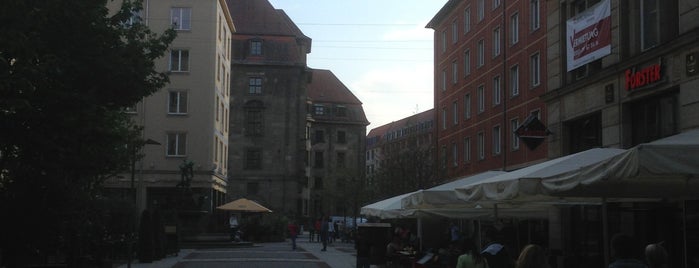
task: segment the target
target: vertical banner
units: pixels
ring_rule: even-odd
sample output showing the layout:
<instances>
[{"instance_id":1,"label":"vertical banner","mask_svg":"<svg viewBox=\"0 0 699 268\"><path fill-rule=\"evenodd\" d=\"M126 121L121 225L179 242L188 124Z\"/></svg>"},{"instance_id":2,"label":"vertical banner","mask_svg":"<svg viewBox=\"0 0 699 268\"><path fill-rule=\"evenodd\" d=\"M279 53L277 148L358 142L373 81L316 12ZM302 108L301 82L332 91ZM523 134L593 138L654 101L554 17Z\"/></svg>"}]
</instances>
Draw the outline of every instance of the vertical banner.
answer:
<instances>
[{"instance_id":1,"label":"vertical banner","mask_svg":"<svg viewBox=\"0 0 699 268\"><path fill-rule=\"evenodd\" d=\"M566 26L567 70L570 71L598 59L611 53L611 11L610 0L604 0L599 3L591 7L572 18L566 21Z\"/></svg>"}]
</instances>

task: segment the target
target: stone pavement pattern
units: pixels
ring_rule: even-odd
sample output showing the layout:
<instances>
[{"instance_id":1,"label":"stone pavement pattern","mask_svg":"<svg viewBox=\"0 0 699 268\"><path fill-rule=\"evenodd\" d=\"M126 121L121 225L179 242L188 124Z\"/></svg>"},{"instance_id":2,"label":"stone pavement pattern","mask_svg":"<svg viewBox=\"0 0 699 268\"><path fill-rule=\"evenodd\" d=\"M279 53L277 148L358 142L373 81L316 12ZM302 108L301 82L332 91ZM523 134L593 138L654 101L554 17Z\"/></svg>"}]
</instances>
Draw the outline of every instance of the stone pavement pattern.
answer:
<instances>
[{"instance_id":1,"label":"stone pavement pattern","mask_svg":"<svg viewBox=\"0 0 699 268\"><path fill-rule=\"evenodd\" d=\"M322 244L314 242L308 242L308 235L297 240L297 249L292 252L290 241L273 243L255 243L253 247L231 248L189 249L182 249L179 254L153 263L134 263L131 267L138 268L172 268L207 267L217 268L222 267L261 268L272 267L309 268L355 268L356 254L353 244L337 242L328 245L327 251L321 251ZM126 264L119 267L126 268Z\"/></svg>"}]
</instances>

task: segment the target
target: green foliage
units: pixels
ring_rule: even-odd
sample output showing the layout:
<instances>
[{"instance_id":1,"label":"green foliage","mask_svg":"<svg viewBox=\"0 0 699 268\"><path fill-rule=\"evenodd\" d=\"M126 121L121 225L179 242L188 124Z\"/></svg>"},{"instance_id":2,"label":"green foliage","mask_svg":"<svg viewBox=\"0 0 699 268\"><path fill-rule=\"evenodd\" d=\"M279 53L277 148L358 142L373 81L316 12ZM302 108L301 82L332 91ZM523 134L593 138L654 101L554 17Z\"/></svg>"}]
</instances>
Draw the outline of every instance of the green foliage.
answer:
<instances>
[{"instance_id":1,"label":"green foliage","mask_svg":"<svg viewBox=\"0 0 699 268\"><path fill-rule=\"evenodd\" d=\"M98 220L100 213L91 213L99 199L100 184L107 178L128 169L134 146L141 146L140 129L131 123L131 118L122 111L163 87L168 81L167 74L155 70L154 60L163 55L176 34L171 30L158 34L152 33L145 25L138 23L129 25L125 23L134 10L140 9L140 3L128 1L114 16L109 16L105 0L5 0L0 11L0 73L0 173L0 208L4 213L0 226L0 246L11 265L57 252L67 254L70 261L93 250L86 241L84 224L105 224Z\"/></svg>"}]
</instances>

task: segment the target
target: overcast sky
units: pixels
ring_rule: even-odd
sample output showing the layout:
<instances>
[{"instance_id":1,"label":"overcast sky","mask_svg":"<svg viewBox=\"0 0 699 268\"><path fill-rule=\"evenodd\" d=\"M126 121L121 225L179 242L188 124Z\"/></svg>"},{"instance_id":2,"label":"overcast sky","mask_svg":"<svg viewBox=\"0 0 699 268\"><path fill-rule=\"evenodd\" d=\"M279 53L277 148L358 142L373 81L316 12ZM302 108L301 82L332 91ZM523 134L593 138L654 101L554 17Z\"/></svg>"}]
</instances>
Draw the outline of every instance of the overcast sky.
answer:
<instances>
[{"instance_id":1,"label":"overcast sky","mask_svg":"<svg viewBox=\"0 0 699 268\"><path fill-rule=\"evenodd\" d=\"M302 31L313 40L312 49L308 57L308 67L331 70L363 103L363 107L370 124L367 130L431 109L433 105L433 30L424 27L448 0L360 0L346 1L324 0L268 0L275 8L284 10Z\"/></svg>"}]
</instances>

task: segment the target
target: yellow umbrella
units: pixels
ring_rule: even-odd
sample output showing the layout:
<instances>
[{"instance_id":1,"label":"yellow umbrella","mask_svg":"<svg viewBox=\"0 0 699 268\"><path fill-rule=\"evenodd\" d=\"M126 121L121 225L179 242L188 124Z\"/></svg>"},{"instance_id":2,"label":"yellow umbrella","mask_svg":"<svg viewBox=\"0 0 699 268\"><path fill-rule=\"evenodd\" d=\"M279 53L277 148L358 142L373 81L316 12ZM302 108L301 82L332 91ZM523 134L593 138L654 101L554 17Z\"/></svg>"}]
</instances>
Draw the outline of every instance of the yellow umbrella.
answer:
<instances>
[{"instance_id":1,"label":"yellow umbrella","mask_svg":"<svg viewBox=\"0 0 699 268\"><path fill-rule=\"evenodd\" d=\"M254 201L242 198L236 200L217 207L217 209L225 210L229 211L248 212L271 212L273 211L265 207Z\"/></svg>"}]
</instances>

